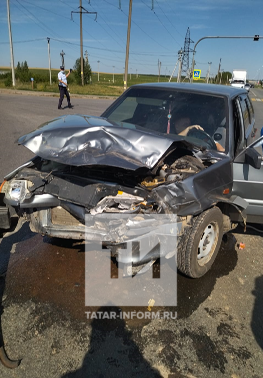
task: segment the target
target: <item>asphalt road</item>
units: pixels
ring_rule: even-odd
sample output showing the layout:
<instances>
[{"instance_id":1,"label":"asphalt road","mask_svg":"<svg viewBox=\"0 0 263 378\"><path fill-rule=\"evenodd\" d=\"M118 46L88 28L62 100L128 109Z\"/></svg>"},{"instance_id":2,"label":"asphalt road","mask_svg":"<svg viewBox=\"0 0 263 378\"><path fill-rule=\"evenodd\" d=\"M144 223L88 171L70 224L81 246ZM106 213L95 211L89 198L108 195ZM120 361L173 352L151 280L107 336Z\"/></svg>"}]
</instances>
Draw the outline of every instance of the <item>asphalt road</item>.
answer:
<instances>
[{"instance_id":1,"label":"asphalt road","mask_svg":"<svg viewBox=\"0 0 263 378\"><path fill-rule=\"evenodd\" d=\"M85 258L83 245L49 238L33 234L25 223L16 234L6 234L0 242L1 258L9 262L7 276L0 278L0 295L4 309L2 316L2 326L5 345L9 358L23 360L16 370L8 370L0 364L0 376L4 378L15 377L43 378L112 377L169 377L206 377L263 378L263 259L262 234L249 228L245 234L241 228L236 230L223 243L213 268L200 280L191 280L179 274L177 284L178 304L176 308L167 308L168 311L177 311L177 320L98 320L87 320L85 314L84 292ZM7 94L0 94L0 178L32 156L30 152L14 143L18 137L34 129L40 124L62 114L79 113L98 115L110 104L111 100L72 98L73 109L57 110L58 98ZM258 130L263 126L263 91L252 89L250 94L255 108ZM245 243L245 249L237 248L240 242ZM105 273L106 266L102 266L100 275ZM100 286L99 275L94 284ZM117 314L120 309L112 308Z\"/></svg>"},{"instance_id":2,"label":"asphalt road","mask_svg":"<svg viewBox=\"0 0 263 378\"><path fill-rule=\"evenodd\" d=\"M0 125L0 131L1 135L0 142L0 181L7 173L16 168L19 164L28 160L34 155L25 148L17 145L16 140L22 135L34 130L40 125L58 116L65 114L88 114L98 116L112 103L112 100L102 99L98 100L96 99L72 98L73 109L67 108L67 103L65 98L62 104L63 109L57 110L58 101L58 97L34 96L6 94L0 92L0 110L1 114Z\"/></svg>"}]
</instances>

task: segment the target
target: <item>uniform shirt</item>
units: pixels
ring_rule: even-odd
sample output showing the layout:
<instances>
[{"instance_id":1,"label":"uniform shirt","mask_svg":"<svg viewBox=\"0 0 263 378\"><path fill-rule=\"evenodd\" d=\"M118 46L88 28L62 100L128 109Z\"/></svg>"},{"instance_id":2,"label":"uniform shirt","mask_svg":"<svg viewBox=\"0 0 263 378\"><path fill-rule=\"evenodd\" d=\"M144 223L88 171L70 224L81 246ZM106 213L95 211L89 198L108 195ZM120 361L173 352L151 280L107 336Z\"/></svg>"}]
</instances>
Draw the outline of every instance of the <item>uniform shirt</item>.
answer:
<instances>
[{"instance_id":1,"label":"uniform shirt","mask_svg":"<svg viewBox=\"0 0 263 378\"><path fill-rule=\"evenodd\" d=\"M67 84L67 79L66 75L64 71L60 71L58 74L58 79L63 81L63 82ZM68 86L62 83L60 81L59 84L60 85L64 87L66 87Z\"/></svg>"}]
</instances>

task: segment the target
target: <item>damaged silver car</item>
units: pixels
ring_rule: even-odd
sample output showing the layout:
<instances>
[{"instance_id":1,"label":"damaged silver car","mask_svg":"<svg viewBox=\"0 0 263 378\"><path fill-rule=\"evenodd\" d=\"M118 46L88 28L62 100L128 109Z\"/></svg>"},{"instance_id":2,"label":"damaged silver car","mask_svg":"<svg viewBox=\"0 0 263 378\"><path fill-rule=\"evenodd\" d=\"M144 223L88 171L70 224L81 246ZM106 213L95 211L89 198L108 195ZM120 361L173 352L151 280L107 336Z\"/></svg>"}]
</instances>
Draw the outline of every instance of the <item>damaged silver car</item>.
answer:
<instances>
[{"instance_id":1,"label":"damaged silver car","mask_svg":"<svg viewBox=\"0 0 263 378\"><path fill-rule=\"evenodd\" d=\"M84 115L70 115L58 117L19 139L20 143L35 153L35 157L6 176L0 190L0 227L8 229L11 216L15 214L28 220L32 231L46 235L63 238L84 239L95 240L106 232L96 220L85 227L85 217L112 214L126 214L126 239L129 232L127 216L138 216L137 228L143 228L139 215L177 214L177 245L165 256L176 258L178 269L185 274L194 278L203 276L211 267L219 250L223 234L231 230L239 223L250 221L262 223L263 215L262 185L263 181L262 156L262 137L255 141L256 130L253 108L246 91L230 87L214 85L161 83L137 85L130 88L99 117ZM110 240L108 245L114 249L114 257L121 259L117 248L127 239ZM156 258L153 251L143 263L151 264ZM140 264L140 258L133 258L127 263Z\"/></svg>"}]
</instances>

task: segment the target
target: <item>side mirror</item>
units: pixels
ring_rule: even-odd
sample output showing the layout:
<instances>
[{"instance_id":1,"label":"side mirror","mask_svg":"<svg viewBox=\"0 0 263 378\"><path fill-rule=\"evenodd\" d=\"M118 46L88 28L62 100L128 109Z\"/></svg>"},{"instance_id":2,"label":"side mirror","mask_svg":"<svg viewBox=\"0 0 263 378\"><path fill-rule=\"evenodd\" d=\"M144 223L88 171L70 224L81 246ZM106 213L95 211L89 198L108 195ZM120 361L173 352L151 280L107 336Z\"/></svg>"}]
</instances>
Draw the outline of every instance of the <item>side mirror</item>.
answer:
<instances>
[{"instance_id":1,"label":"side mirror","mask_svg":"<svg viewBox=\"0 0 263 378\"><path fill-rule=\"evenodd\" d=\"M245 163L249 164L250 165L256 169L260 169L261 167L262 156L253 148L247 148L245 152Z\"/></svg>"}]
</instances>

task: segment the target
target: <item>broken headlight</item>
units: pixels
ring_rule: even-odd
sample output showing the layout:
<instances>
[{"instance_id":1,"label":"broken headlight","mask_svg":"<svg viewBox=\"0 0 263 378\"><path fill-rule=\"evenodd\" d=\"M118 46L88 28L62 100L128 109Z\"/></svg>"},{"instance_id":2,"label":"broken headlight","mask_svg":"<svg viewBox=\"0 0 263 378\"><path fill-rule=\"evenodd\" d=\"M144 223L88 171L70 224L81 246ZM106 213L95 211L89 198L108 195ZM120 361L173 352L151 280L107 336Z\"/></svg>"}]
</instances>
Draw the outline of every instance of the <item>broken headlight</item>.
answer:
<instances>
[{"instance_id":1,"label":"broken headlight","mask_svg":"<svg viewBox=\"0 0 263 378\"><path fill-rule=\"evenodd\" d=\"M7 199L12 200L17 202L21 202L25 199L27 191L27 182L24 180L13 180L9 182L8 181L7 186L5 191L5 195Z\"/></svg>"}]
</instances>

